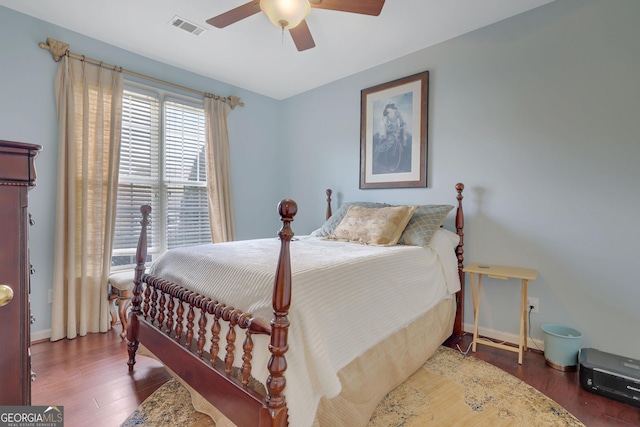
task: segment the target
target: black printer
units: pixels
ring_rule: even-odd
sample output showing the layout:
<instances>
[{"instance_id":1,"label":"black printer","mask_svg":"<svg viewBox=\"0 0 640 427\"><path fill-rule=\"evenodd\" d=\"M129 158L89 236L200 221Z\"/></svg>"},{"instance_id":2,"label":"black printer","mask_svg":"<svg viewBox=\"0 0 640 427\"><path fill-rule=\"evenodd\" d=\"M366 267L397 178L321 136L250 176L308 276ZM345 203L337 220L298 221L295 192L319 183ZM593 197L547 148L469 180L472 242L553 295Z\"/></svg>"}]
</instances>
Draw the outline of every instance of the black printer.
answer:
<instances>
[{"instance_id":1,"label":"black printer","mask_svg":"<svg viewBox=\"0 0 640 427\"><path fill-rule=\"evenodd\" d=\"M579 379L583 387L587 390L604 396L640 407L640 361L590 348L584 348L579 351Z\"/></svg>"}]
</instances>

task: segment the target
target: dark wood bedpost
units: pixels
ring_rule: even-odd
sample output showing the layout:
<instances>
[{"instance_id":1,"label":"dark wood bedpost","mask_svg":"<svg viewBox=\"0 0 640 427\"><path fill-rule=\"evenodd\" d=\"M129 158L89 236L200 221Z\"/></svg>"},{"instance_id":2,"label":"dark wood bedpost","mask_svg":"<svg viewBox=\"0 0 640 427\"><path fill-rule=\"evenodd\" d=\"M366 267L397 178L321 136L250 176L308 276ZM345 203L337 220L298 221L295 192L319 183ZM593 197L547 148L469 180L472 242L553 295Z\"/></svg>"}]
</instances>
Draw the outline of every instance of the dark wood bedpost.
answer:
<instances>
[{"instance_id":1,"label":"dark wood bedpost","mask_svg":"<svg viewBox=\"0 0 640 427\"><path fill-rule=\"evenodd\" d=\"M270 374L266 382L268 394L266 398L266 403L271 420L271 426L283 427L288 425L288 413L285 398L283 394L286 384L285 372L287 367L287 363L284 355L288 349L288 334L289 324L288 316L291 300L291 285L290 242L294 234L290 226L297 211L297 205L293 200L285 199L278 204L278 209L283 225L278 234L281 240L281 247L276 272L272 303L274 316L271 322L271 338L269 349L272 354L268 364Z\"/></svg>"},{"instance_id":2,"label":"dark wood bedpost","mask_svg":"<svg viewBox=\"0 0 640 427\"><path fill-rule=\"evenodd\" d=\"M458 272L461 285L461 289L457 294L457 308L456 317L454 325L454 334L458 336L462 336L464 332L464 298L465 276L463 271L464 253L464 216L462 204L464 184L458 182L456 186L458 205L456 214L455 225L457 233L460 237L460 242L456 249L456 253L458 262Z\"/></svg>"},{"instance_id":3,"label":"dark wood bedpost","mask_svg":"<svg viewBox=\"0 0 640 427\"><path fill-rule=\"evenodd\" d=\"M134 284L131 313L129 315L129 324L127 329L128 349L129 359L128 361L129 371L132 371L135 363L135 355L138 348L138 334L139 328L138 315L142 314L141 305L142 299L141 295L143 290L141 278L145 271L145 264L147 256L147 229L151 207L147 205L140 206L140 212L142 213L141 228L136 254L136 264L134 278Z\"/></svg>"},{"instance_id":4,"label":"dark wood bedpost","mask_svg":"<svg viewBox=\"0 0 640 427\"><path fill-rule=\"evenodd\" d=\"M332 199L331 198L332 192L331 188L326 190L327 200L326 216L325 220L327 220L332 216L332 212L331 203Z\"/></svg>"}]
</instances>

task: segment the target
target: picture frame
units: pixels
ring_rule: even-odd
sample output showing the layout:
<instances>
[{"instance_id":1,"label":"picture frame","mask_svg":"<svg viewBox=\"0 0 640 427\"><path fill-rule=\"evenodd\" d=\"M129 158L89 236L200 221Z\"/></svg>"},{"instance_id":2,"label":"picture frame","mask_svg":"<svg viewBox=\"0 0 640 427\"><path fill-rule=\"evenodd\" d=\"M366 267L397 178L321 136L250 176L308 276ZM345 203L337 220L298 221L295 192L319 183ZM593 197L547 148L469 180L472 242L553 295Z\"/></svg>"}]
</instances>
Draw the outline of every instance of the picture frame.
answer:
<instances>
[{"instance_id":1,"label":"picture frame","mask_svg":"<svg viewBox=\"0 0 640 427\"><path fill-rule=\"evenodd\" d=\"M361 90L361 124L360 189L423 187L427 187L427 150L428 90L429 72L426 71Z\"/></svg>"}]
</instances>

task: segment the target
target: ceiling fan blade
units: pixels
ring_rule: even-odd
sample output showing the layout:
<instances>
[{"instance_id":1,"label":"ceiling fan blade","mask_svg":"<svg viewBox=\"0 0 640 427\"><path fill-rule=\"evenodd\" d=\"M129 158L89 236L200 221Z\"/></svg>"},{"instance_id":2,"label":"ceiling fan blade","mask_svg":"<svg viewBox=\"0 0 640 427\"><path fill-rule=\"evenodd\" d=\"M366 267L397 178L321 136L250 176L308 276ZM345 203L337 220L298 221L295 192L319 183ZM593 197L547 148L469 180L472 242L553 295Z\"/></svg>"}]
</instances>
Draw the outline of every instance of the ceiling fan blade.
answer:
<instances>
[{"instance_id":1,"label":"ceiling fan blade","mask_svg":"<svg viewBox=\"0 0 640 427\"><path fill-rule=\"evenodd\" d=\"M313 0L309 0L310 6L316 8L332 10L377 16L381 13L382 8L386 0Z\"/></svg>"},{"instance_id":2,"label":"ceiling fan blade","mask_svg":"<svg viewBox=\"0 0 640 427\"><path fill-rule=\"evenodd\" d=\"M298 51L303 51L315 47L315 43L311 34L308 25L304 19L300 24L293 28L289 29L289 31L296 46Z\"/></svg>"},{"instance_id":3,"label":"ceiling fan blade","mask_svg":"<svg viewBox=\"0 0 640 427\"><path fill-rule=\"evenodd\" d=\"M208 19L206 22L211 25L218 28L222 28L255 14L261 11L259 1L253 0L249 2L212 18Z\"/></svg>"}]
</instances>

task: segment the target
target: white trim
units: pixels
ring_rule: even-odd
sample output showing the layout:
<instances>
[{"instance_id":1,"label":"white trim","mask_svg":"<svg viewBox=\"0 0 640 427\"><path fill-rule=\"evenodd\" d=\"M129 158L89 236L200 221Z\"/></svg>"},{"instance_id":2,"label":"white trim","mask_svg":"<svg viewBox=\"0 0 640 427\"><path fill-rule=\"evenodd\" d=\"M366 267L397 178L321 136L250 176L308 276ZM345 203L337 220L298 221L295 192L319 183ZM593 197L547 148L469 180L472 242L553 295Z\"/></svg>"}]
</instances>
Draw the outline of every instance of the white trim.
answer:
<instances>
[{"instance_id":1,"label":"white trim","mask_svg":"<svg viewBox=\"0 0 640 427\"><path fill-rule=\"evenodd\" d=\"M519 341L519 335L479 326L478 331L479 335L496 341L508 343L516 345ZM544 351L544 341L536 338L527 337L529 348L536 349ZM470 334L473 334L473 329L474 325L469 323L464 323L464 331Z\"/></svg>"},{"instance_id":2,"label":"white trim","mask_svg":"<svg viewBox=\"0 0 640 427\"><path fill-rule=\"evenodd\" d=\"M483 327L479 327L479 334L486 337L499 341L516 344L519 339L519 335ZM51 329L41 331L31 332L31 342L39 341L51 338ZM544 341L536 338L528 337L529 347L536 349L544 350ZM464 323L464 331L469 334L473 334L473 324Z\"/></svg>"},{"instance_id":3,"label":"white trim","mask_svg":"<svg viewBox=\"0 0 640 427\"><path fill-rule=\"evenodd\" d=\"M37 341L48 340L51 338L51 329L47 329L41 331L31 332L30 336L31 342L32 343Z\"/></svg>"}]
</instances>

